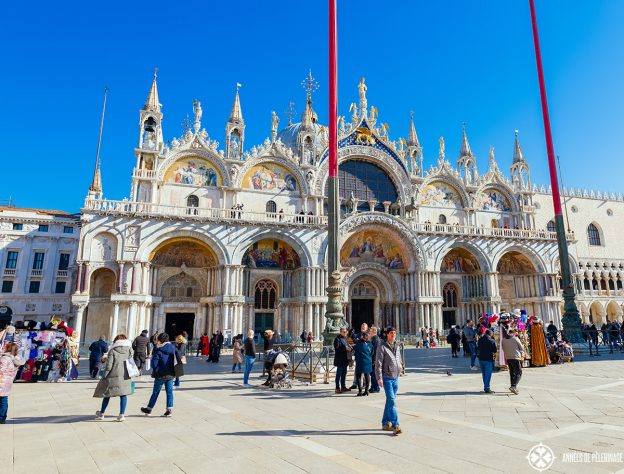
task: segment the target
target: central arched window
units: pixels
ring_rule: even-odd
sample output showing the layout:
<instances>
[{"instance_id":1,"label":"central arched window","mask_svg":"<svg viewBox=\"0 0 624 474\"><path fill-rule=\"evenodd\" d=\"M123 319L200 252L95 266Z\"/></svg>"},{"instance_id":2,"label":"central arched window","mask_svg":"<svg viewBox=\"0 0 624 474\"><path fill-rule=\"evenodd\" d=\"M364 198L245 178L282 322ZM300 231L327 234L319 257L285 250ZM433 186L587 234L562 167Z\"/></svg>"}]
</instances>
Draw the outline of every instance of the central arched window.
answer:
<instances>
[{"instance_id":1,"label":"central arched window","mask_svg":"<svg viewBox=\"0 0 624 474\"><path fill-rule=\"evenodd\" d=\"M268 201L267 201L265 209L267 213L273 213L277 212L277 207L275 201L271 200L270 200Z\"/></svg>"},{"instance_id":2,"label":"central arched window","mask_svg":"<svg viewBox=\"0 0 624 474\"><path fill-rule=\"evenodd\" d=\"M260 280L256 285L254 299L254 305L255 309L275 309L277 290L275 283L270 280Z\"/></svg>"},{"instance_id":3,"label":"central arched window","mask_svg":"<svg viewBox=\"0 0 624 474\"><path fill-rule=\"evenodd\" d=\"M447 219L445 215L444 214L440 214L438 218L438 224L447 224Z\"/></svg>"},{"instance_id":4,"label":"central arched window","mask_svg":"<svg viewBox=\"0 0 624 474\"><path fill-rule=\"evenodd\" d=\"M600 246L601 244L601 240L599 231L597 227L592 223L588 225L587 232L589 243L590 245L595 246Z\"/></svg>"},{"instance_id":5,"label":"central arched window","mask_svg":"<svg viewBox=\"0 0 624 474\"><path fill-rule=\"evenodd\" d=\"M384 212L384 202L396 203L398 195L395 185L385 171L381 168L374 164L362 161L347 161L339 166L338 176L339 184L339 194L343 201L343 211L344 209L344 203L354 197L358 200L358 211L362 212L369 211L370 207L367 201L372 200L377 201L374 210ZM328 197L328 190L326 187L325 194Z\"/></svg>"},{"instance_id":6,"label":"central arched window","mask_svg":"<svg viewBox=\"0 0 624 474\"><path fill-rule=\"evenodd\" d=\"M457 307L457 290L455 285L451 283L446 283L443 288L443 303L444 307L449 308L453 308Z\"/></svg>"},{"instance_id":7,"label":"central arched window","mask_svg":"<svg viewBox=\"0 0 624 474\"><path fill-rule=\"evenodd\" d=\"M196 208L199 206L199 198L195 195L189 195L187 198L187 207L190 209L187 209L187 214L197 215L198 212Z\"/></svg>"}]
</instances>

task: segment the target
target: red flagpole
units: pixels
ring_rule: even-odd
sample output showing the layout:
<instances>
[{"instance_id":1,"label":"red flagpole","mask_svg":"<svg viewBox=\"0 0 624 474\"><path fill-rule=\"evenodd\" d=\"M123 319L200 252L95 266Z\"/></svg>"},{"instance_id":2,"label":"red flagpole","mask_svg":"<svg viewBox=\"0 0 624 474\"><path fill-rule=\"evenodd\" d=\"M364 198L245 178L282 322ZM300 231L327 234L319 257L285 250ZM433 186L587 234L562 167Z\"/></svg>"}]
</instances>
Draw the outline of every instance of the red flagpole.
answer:
<instances>
[{"instance_id":1,"label":"red flagpole","mask_svg":"<svg viewBox=\"0 0 624 474\"><path fill-rule=\"evenodd\" d=\"M336 0L329 0L329 101L329 177L337 177L337 116L338 112L337 97L337 28L336 5Z\"/></svg>"},{"instance_id":2,"label":"red flagpole","mask_svg":"<svg viewBox=\"0 0 624 474\"><path fill-rule=\"evenodd\" d=\"M529 0L531 15L533 36L536 59L541 101L548 160L555 216L562 215L561 199L560 197L553 142L549 114L541 56L534 0Z\"/></svg>"},{"instance_id":3,"label":"red flagpole","mask_svg":"<svg viewBox=\"0 0 624 474\"><path fill-rule=\"evenodd\" d=\"M581 326L581 317L575 303L575 289L570 268L567 238L564 226L554 149L547 100L540 47L534 0L529 0L531 15L533 36L540 92L545 136L546 140L548 161L551 183L551 188L555 218L555 224L557 232L557 238L564 303L564 314L561 321L563 325L562 329L565 333L568 340L574 343L582 343Z\"/></svg>"}]
</instances>

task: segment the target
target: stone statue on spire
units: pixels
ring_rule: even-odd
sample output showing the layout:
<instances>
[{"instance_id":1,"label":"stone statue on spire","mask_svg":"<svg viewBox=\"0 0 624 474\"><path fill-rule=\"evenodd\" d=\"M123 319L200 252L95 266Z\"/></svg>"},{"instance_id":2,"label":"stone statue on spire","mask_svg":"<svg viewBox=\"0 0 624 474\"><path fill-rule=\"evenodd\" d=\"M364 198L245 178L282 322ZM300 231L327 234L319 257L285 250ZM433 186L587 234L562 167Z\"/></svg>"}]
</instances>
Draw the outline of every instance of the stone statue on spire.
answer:
<instances>
[{"instance_id":1,"label":"stone statue on spire","mask_svg":"<svg viewBox=\"0 0 624 474\"><path fill-rule=\"evenodd\" d=\"M444 160L445 158L445 145L444 138L442 135L439 139L439 160Z\"/></svg>"},{"instance_id":2,"label":"stone statue on spire","mask_svg":"<svg viewBox=\"0 0 624 474\"><path fill-rule=\"evenodd\" d=\"M198 132L201 126L202 111L201 104L199 101L195 100L193 103L194 121L194 128L195 132Z\"/></svg>"},{"instance_id":3,"label":"stone statue on spire","mask_svg":"<svg viewBox=\"0 0 624 474\"><path fill-rule=\"evenodd\" d=\"M358 85L359 96L359 100L360 104L359 106L361 115L365 116L367 109L367 99L366 97L367 87L365 84L365 79L366 78L362 77Z\"/></svg>"},{"instance_id":4,"label":"stone statue on spire","mask_svg":"<svg viewBox=\"0 0 624 474\"><path fill-rule=\"evenodd\" d=\"M272 136L272 140L275 141L276 137L277 137L278 127L280 120L275 111L272 111L271 123L272 125L271 132Z\"/></svg>"}]
</instances>

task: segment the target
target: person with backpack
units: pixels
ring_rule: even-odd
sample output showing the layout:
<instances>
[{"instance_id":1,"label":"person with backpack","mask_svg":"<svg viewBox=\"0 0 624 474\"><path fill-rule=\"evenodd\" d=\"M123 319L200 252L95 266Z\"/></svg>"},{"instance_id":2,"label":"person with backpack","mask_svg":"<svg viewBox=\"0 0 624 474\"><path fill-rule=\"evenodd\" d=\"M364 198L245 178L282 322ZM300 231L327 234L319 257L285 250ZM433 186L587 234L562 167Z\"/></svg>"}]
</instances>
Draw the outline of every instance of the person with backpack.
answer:
<instances>
[{"instance_id":1,"label":"person with backpack","mask_svg":"<svg viewBox=\"0 0 624 474\"><path fill-rule=\"evenodd\" d=\"M477 357L478 357L481 369L484 388L484 393L489 394L494 394L495 392L490 389L490 385L494 364L494 357L497 352L496 344L492 336L492 330L488 329L483 337L479 338L477 345Z\"/></svg>"},{"instance_id":2,"label":"person with backpack","mask_svg":"<svg viewBox=\"0 0 624 474\"><path fill-rule=\"evenodd\" d=\"M6 351L0 355L0 424L5 424L8 413L8 400L16 374L19 368L26 363L26 360L18 355L19 347L17 343L9 343L6 347Z\"/></svg>"},{"instance_id":3,"label":"person with backpack","mask_svg":"<svg viewBox=\"0 0 624 474\"><path fill-rule=\"evenodd\" d=\"M173 384L176 375L175 366L182 361L182 355L169 340L169 335L164 332L158 335L158 343L152 355L152 376L154 379L153 391L147 406L140 409L146 415L150 415L156 403L162 388L165 387L166 397L166 410L163 417L171 417L174 403Z\"/></svg>"},{"instance_id":4,"label":"person with backpack","mask_svg":"<svg viewBox=\"0 0 624 474\"><path fill-rule=\"evenodd\" d=\"M119 334L115 338L111 346L105 359L106 363L103 376L99 381L96 387L93 398L103 398L100 410L96 411L96 420L103 420L111 397L120 397L120 410L116 421L123 422L125 419L125 412L127 404L127 396L132 394L132 389L131 380L126 367L126 361L132 357L131 352L131 344L125 334Z\"/></svg>"}]
</instances>

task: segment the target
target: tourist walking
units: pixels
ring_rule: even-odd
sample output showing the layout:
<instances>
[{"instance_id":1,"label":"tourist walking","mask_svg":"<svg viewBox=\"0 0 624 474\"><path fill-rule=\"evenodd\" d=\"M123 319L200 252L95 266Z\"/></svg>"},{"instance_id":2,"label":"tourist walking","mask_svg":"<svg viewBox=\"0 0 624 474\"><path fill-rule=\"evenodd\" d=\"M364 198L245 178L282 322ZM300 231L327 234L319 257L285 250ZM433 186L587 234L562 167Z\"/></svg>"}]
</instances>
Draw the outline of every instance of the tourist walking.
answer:
<instances>
[{"instance_id":1,"label":"tourist walking","mask_svg":"<svg viewBox=\"0 0 624 474\"><path fill-rule=\"evenodd\" d=\"M501 343L503 352L505 356L506 362L509 369L510 381L510 385L509 390L517 396L518 392L517 386L520 381L522 374L522 365L525 354L525 350L523 344L517 336L517 330L511 327L508 331L508 338L503 338Z\"/></svg>"},{"instance_id":2,"label":"tourist walking","mask_svg":"<svg viewBox=\"0 0 624 474\"><path fill-rule=\"evenodd\" d=\"M103 420L111 397L120 397L120 408L117 421L122 422L125 418L125 412L127 404L127 396L132 394L131 380L126 367L126 361L131 358L131 343L124 334L119 334L115 338L111 346L105 359L105 364L104 373L97 385L93 397L98 398L102 398L102 402L100 410L96 411L96 420Z\"/></svg>"},{"instance_id":3,"label":"tourist walking","mask_svg":"<svg viewBox=\"0 0 624 474\"><path fill-rule=\"evenodd\" d=\"M141 373L145 365L148 353L149 340L148 335L148 330L143 330L140 335L135 338L132 344L132 348L134 352L133 358L135 363L137 367Z\"/></svg>"},{"instance_id":4,"label":"tourist walking","mask_svg":"<svg viewBox=\"0 0 624 474\"><path fill-rule=\"evenodd\" d=\"M248 330L248 336L244 343L244 349L245 369L243 383L244 387L252 387L252 385L248 383L250 374L252 370L255 360L256 355L255 352L254 330Z\"/></svg>"},{"instance_id":5,"label":"tourist walking","mask_svg":"<svg viewBox=\"0 0 624 474\"><path fill-rule=\"evenodd\" d=\"M422 343L424 348L429 348L429 332L427 328L428 327L422 327L421 330L421 335Z\"/></svg>"},{"instance_id":6,"label":"tourist walking","mask_svg":"<svg viewBox=\"0 0 624 474\"><path fill-rule=\"evenodd\" d=\"M213 333L209 345L210 343L210 348L209 357L206 362L209 362L218 363L219 359L218 334L214 333Z\"/></svg>"},{"instance_id":7,"label":"tourist walking","mask_svg":"<svg viewBox=\"0 0 624 474\"><path fill-rule=\"evenodd\" d=\"M477 353L481 369L485 393L495 393L490 387L490 383L494 365L494 357L497 351L496 344L492 337L493 332L489 329L485 331L484 337L479 338L477 345Z\"/></svg>"},{"instance_id":8,"label":"tourist walking","mask_svg":"<svg viewBox=\"0 0 624 474\"><path fill-rule=\"evenodd\" d=\"M224 337L221 331L217 331L217 349L218 347L217 356L217 363L224 343Z\"/></svg>"},{"instance_id":9,"label":"tourist walking","mask_svg":"<svg viewBox=\"0 0 624 474\"><path fill-rule=\"evenodd\" d=\"M368 396L370 384L370 374L372 370L372 361L373 347L367 333L362 333L354 347L355 363L355 370L358 392L357 396Z\"/></svg>"},{"instance_id":10,"label":"tourist walking","mask_svg":"<svg viewBox=\"0 0 624 474\"><path fill-rule=\"evenodd\" d=\"M140 409L145 415L150 415L156 403L162 388L165 387L166 397L166 410L163 417L171 417L174 404L173 383L175 376L175 365L180 362L182 355L169 340L169 335L164 332L158 335L158 343L153 352L152 359L152 376L154 379L153 391L147 406Z\"/></svg>"},{"instance_id":11,"label":"tourist walking","mask_svg":"<svg viewBox=\"0 0 624 474\"><path fill-rule=\"evenodd\" d=\"M0 355L0 424L5 424L8 412L8 400L13 384L17 372L20 367L25 364L26 360L17 355L19 350L18 344L14 343L9 343L6 347L6 351Z\"/></svg>"},{"instance_id":12,"label":"tourist walking","mask_svg":"<svg viewBox=\"0 0 624 474\"><path fill-rule=\"evenodd\" d=\"M372 357L373 366L371 372L371 376L370 393L379 393L381 389L380 389L374 368L374 363L377 351L382 341L378 334L378 329L376 326L372 326L369 330L370 339L372 346L373 350Z\"/></svg>"},{"instance_id":13,"label":"tourist walking","mask_svg":"<svg viewBox=\"0 0 624 474\"><path fill-rule=\"evenodd\" d=\"M460 357L458 355L461 337L458 332L455 326L452 326L449 331L447 338L447 342L451 344L452 356L454 358Z\"/></svg>"},{"instance_id":14,"label":"tourist walking","mask_svg":"<svg viewBox=\"0 0 624 474\"><path fill-rule=\"evenodd\" d=\"M402 367L402 362L399 348L396 342L397 331L395 327L389 327L386 332L387 339L378 348L375 360L375 370L379 387L383 386L386 398L385 406L382 418L382 429L388 431L393 431L394 435L398 435L402 432L399 424L396 406L396 400L398 389L398 380Z\"/></svg>"},{"instance_id":15,"label":"tourist walking","mask_svg":"<svg viewBox=\"0 0 624 474\"><path fill-rule=\"evenodd\" d=\"M89 368L90 376L93 380L96 378L99 370L99 366L105 353L108 352L108 345L105 340L104 336L101 336L98 341L94 341L89 347L90 354L89 357Z\"/></svg>"},{"instance_id":16,"label":"tourist walking","mask_svg":"<svg viewBox=\"0 0 624 474\"><path fill-rule=\"evenodd\" d=\"M347 331L345 327L341 327L339 333L334 340L333 344L335 353L334 362L334 366L336 367L335 382L335 393L349 392L351 389L346 387L346 381L347 369L349 364L348 359L348 353L352 351L352 349L347 340Z\"/></svg>"},{"instance_id":17,"label":"tourist walking","mask_svg":"<svg viewBox=\"0 0 624 474\"><path fill-rule=\"evenodd\" d=\"M181 334L176 337L175 343L176 349L180 352L181 356L182 363L185 363L186 359L186 354L188 342L188 334L185 330ZM176 377L174 381L174 387L176 388L180 387L180 378Z\"/></svg>"},{"instance_id":18,"label":"tourist walking","mask_svg":"<svg viewBox=\"0 0 624 474\"><path fill-rule=\"evenodd\" d=\"M242 372L242 361L243 363L242 354L242 343L241 345L242 334L241 334L234 337L233 341L232 368L232 373L235 373L237 370L239 374Z\"/></svg>"},{"instance_id":19,"label":"tourist walking","mask_svg":"<svg viewBox=\"0 0 624 474\"><path fill-rule=\"evenodd\" d=\"M474 325L474 320L468 319L464 328L463 333L467 341L470 354L470 369L474 371L478 370L475 364L477 355L476 339L477 335L477 331Z\"/></svg>"}]
</instances>

